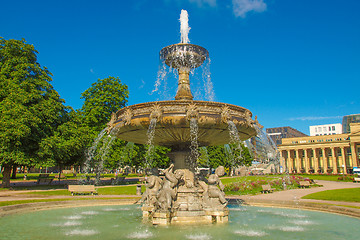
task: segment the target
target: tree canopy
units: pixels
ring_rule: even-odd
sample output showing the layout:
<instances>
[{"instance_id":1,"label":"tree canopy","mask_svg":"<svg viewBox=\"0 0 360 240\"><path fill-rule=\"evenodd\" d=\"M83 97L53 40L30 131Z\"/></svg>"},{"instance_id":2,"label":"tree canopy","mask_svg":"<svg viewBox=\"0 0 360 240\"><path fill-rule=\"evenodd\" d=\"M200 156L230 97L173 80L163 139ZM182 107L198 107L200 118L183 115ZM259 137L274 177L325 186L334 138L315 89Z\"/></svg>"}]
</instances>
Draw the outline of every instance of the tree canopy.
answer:
<instances>
[{"instance_id":1,"label":"tree canopy","mask_svg":"<svg viewBox=\"0 0 360 240\"><path fill-rule=\"evenodd\" d=\"M111 113L115 112L121 108L125 107L128 100L129 91L127 85L121 83L120 79L117 77L109 77L104 79L98 79L97 82L93 83L90 88L83 92L81 98L84 99L84 103L81 109L84 115L84 120L87 125L100 131L110 119Z\"/></svg>"},{"instance_id":2,"label":"tree canopy","mask_svg":"<svg viewBox=\"0 0 360 240\"><path fill-rule=\"evenodd\" d=\"M3 186L8 187L10 183L8 176L12 165L33 165L42 160L37 157L39 146L42 139L52 135L54 130L64 121L67 109L64 105L64 101L54 89L50 83L52 81L51 74L46 67L42 67L37 61L37 52L33 45L28 44L23 40L6 40L0 37L0 111L1 115L0 128L0 164L4 167L3 174Z\"/></svg>"}]
</instances>

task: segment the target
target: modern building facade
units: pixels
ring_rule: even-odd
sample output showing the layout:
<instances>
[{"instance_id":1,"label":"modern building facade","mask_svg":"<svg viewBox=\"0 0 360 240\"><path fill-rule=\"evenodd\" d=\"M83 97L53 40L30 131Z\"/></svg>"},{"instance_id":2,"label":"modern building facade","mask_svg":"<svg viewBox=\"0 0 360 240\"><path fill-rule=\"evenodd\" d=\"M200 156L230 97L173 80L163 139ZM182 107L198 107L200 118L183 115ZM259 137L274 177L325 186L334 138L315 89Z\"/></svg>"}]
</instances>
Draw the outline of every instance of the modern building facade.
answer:
<instances>
[{"instance_id":1,"label":"modern building facade","mask_svg":"<svg viewBox=\"0 0 360 240\"><path fill-rule=\"evenodd\" d=\"M345 134L327 135L282 139L282 144L278 148L280 155L280 163L282 171L293 173L329 173L333 174L344 173L351 173L353 168L354 167L360 167L359 159L360 147L360 123L350 123L350 133Z\"/></svg>"},{"instance_id":2,"label":"modern building facade","mask_svg":"<svg viewBox=\"0 0 360 240\"><path fill-rule=\"evenodd\" d=\"M270 136L273 141L277 146L281 144L282 142L280 141L284 138L304 137L307 136L307 135L291 127L287 126L285 127L267 128L266 131L266 133Z\"/></svg>"},{"instance_id":3,"label":"modern building facade","mask_svg":"<svg viewBox=\"0 0 360 240\"><path fill-rule=\"evenodd\" d=\"M350 123L360 123L360 114L351 114L353 115L348 115L343 117L342 124L342 129L343 127L342 133L350 133Z\"/></svg>"},{"instance_id":4,"label":"modern building facade","mask_svg":"<svg viewBox=\"0 0 360 240\"><path fill-rule=\"evenodd\" d=\"M333 124L319 125L309 126L310 132L310 136L316 136L327 135L342 134L342 124L338 123Z\"/></svg>"}]
</instances>

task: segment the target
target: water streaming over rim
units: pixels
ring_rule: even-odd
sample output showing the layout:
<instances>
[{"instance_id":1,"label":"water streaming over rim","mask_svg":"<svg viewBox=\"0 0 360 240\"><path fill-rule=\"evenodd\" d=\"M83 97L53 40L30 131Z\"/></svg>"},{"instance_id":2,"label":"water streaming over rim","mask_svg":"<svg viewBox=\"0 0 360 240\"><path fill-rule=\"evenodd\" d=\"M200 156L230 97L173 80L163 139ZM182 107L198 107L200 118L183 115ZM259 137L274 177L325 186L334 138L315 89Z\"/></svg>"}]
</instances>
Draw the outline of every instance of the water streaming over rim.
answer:
<instances>
[{"instance_id":1,"label":"water streaming over rim","mask_svg":"<svg viewBox=\"0 0 360 240\"><path fill-rule=\"evenodd\" d=\"M91 147L86 150L85 153L86 159L84 163L83 173L88 174L93 171L95 172L95 184L98 185L100 184L100 180L101 174L103 170L103 164L107 156L109 150L112 144L115 139L115 136L108 135L106 131L107 129L108 128L104 128L98 135L95 139ZM78 181L82 184L90 184L89 180L84 178L85 177L81 177ZM101 147L99 148L100 143Z\"/></svg>"},{"instance_id":2,"label":"water streaming over rim","mask_svg":"<svg viewBox=\"0 0 360 240\"><path fill-rule=\"evenodd\" d=\"M152 118L150 121L149 127L147 131L147 139L148 137L147 144L147 150L145 158L146 164L146 168L151 168L152 166L154 154L154 149L153 138L154 140L156 126L157 120L156 118Z\"/></svg>"},{"instance_id":3,"label":"water streaming over rim","mask_svg":"<svg viewBox=\"0 0 360 240\"><path fill-rule=\"evenodd\" d=\"M199 155L198 134L198 126L197 119L195 118L191 118L190 121L190 133L191 143L190 148L191 154L190 152L189 162L190 170L194 171L196 169L197 165L197 159L199 158L200 154Z\"/></svg>"},{"instance_id":4,"label":"water streaming over rim","mask_svg":"<svg viewBox=\"0 0 360 240\"><path fill-rule=\"evenodd\" d=\"M229 120L228 123L228 128L230 137L229 148L229 154L232 154L229 156L232 156L232 160L231 164L233 168L234 167L237 160L242 158L242 142L239 136L239 134L236 126L233 121ZM232 151L231 146L234 146L234 148ZM237 154L236 156L234 153L235 151Z\"/></svg>"}]
</instances>

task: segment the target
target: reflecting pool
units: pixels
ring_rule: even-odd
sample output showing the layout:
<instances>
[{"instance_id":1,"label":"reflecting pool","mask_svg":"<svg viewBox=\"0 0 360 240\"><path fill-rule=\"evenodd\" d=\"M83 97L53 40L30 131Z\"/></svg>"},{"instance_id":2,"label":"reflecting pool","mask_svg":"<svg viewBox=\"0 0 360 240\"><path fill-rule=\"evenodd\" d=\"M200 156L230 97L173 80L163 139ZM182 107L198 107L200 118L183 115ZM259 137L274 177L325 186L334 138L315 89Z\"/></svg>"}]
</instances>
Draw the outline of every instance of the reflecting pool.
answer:
<instances>
[{"instance_id":1,"label":"reflecting pool","mask_svg":"<svg viewBox=\"0 0 360 240\"><path fill-rule=\"evenodd\" d=\"M302 210L254 207L230 206L231 213L229 223L225 224L213 224L197 226L156 226L142 223L141 212L138 205L123 205L121 206L101 206L55 209L7 216L0 218L1 232L1 239L103 239L169 239L173 240L180 239L200 240L205 239L287 239L324 239L328 240L337 239L359 239L360 229L360 219L340 215Z\"/></svg>"}]
</instances>

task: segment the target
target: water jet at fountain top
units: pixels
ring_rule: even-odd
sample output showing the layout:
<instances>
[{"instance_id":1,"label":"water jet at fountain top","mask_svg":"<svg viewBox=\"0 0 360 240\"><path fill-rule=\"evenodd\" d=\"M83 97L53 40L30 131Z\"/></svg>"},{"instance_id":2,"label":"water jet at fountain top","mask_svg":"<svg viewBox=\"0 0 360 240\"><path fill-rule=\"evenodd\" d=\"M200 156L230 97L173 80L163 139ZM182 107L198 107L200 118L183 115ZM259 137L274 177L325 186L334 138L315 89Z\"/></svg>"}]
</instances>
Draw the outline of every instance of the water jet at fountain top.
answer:
<instances>
[{"instance_id":1,"label":"water jet at fountain top","mask_svg":"<svg viewBox=\"0 0 360 240\"><path fill-rule=\"evenodd\" d=\"M186 44L190 42L188 36L188 34L191 28L189 27L188 22L188 14L186 10L181 10L180 19L180 23L181 23L180 27L181 39L181 43L182 43Z\"/></svg>"}]
</instances>

